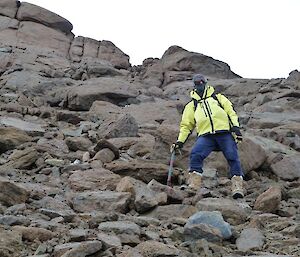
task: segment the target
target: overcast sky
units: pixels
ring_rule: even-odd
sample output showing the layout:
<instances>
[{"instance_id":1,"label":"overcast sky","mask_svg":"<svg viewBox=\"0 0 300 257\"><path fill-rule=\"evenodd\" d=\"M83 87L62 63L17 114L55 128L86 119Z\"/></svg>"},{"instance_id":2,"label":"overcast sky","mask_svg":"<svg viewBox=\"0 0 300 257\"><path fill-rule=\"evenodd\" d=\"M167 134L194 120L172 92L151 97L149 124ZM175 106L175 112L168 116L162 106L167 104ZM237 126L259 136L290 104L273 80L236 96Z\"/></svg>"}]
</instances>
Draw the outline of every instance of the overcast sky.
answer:
<instances>
[{"instance_id":1,"label":"overcast sky","mask_svg":"<svg viewBox=\"0 0 300 257\"><path fill-rule=\"evenodd\" d=\"M111 41L124 52L129 55L131 64L136 65L142 64L143 60L149 57L161 58L164 52L172 45L178 45L189 51L204 54L227 63L235 73L247 78L286 78L291 71L296 69L300 70L300 0L165 0L87 0L83 1L77 0L27 0L27 2L41 6L56 13L70 21L74 25L73 33L77 36L91 37L97 40L107 40Z\"/></svg>"}]
</instances>

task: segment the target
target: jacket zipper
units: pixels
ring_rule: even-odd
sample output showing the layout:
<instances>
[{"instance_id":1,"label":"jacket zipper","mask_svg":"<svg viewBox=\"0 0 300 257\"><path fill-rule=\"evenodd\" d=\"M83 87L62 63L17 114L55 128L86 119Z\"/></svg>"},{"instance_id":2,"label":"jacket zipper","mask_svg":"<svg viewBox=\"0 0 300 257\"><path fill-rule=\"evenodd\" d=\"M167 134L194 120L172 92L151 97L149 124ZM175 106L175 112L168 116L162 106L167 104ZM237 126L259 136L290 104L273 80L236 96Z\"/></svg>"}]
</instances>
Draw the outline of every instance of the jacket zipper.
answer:
<instances>
[{"instance_id":1,"label":"jacket zipper","mask_svg":"<svg viewBox=\"0 0 300 257\"><path fill-rule=\"evenodd\" d=\"M206 110L207 110L209 119L210 121L212 132L213 133L215 133L214 128L213 121L212 120L211 113L209 111L209 105L204 99L203 103L204 102Z\"/></svg>"}]
</instances>

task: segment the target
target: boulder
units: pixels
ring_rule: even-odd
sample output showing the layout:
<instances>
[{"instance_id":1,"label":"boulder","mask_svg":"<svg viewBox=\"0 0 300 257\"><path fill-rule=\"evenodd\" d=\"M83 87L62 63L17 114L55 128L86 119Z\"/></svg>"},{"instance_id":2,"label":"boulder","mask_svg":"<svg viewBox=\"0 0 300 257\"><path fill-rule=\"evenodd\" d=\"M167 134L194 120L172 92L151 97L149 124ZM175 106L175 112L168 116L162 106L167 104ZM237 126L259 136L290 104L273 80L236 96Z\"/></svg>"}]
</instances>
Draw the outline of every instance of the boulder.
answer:
<instances>
[{"instance_id":1,"label":"boulder","mask_svg":"<svg viewBox=\"0 0 300 257\"><path fill-rule=\"evenodd\" d=\"M233 200L229 199L213 198L206 198L197 202L196 206L199 210L204 211L217 211L221 212L225 220L231 224L235 225L240 224L246 221L251 212L251 208L247 203L237 202Z\"/></svg>"},{"instance_id":2,"label":"boulder","mask_svg":"<svg viewBox=\"0 0 300 257\"><path fill-rule=\"evenodd\" d=\"M192 71L195 73L201 73L207 76L211 76L219 78L227 78L225 79L239 78L240 76L231 71L229 65L223 62L216 60L211 57L198 53L190 52L178 46L171 46L166 50L161 59L162 65L164 70L175 71Z\"/></svg>"},{"instance_id":3,"label":"boulder","mask_svg":"<svg viewBox=\"0 0 300 257\"><path fill-rule=\"evenodd\" d=\"M67 34L71 33L73 26L69 21L58 15L50 11L39 6L34 5L26 2L22 2L17 14L17 19L21 21L33 21L55 29L63 32Z\"/></svg>"},{"instance_id":4,"label":"boulder","mask_svg":"<svg viewBox=\"0 0 300 257\"><path fill-rule=\"evenodd\" d=\"M129 208L130 198L131 200L131 194L126 192L116 192L105 190L107 191L88 191L80 193L76 193L73 198L72 202L74 210L78 212L84 212L101 211L105 210L107 212L114 211L124 213L128 212Z\"/></svg>"},{"instance_id":5,"label":"boulder","mask_svg":"<svg viewBox=\"0 0 300 257\"><path fill-rule=\"evenodd\" d=\"M253 249L254 250L258 250L262 249L263 245L264 245L265 239L264 235L256 228L248 228L243 230L238 238L237 237L236 243L238 250L241 251L246 252Z\"/></svg>"},{"instance_id":6,"label":"boulder","mask_svg":"<svg viewBox=\"0 0 300 257\"><path fill-rule=\"evenodd\" d=\"M188 220L185 226L186 227L193 225L202 224L206 224L211 226L219 230L221 233L222 238L227 239L229 239L232 235L231 228L229 224L223 220L223 218L221 212L217 211L200 211L191 216Z\"/></svg>"},{"instance_id":7,"label":"boulder","mask_svg":"<svg viewBox=\"0 0 300 257\"><path fill-rule=\"evenodd\" d=\"M160 203L160 199L159 194L156 193L146 186L148 185L143 182L130 177L124 177L118 184L116 190L116 191L121 192L128 192L132 194L134 199L134 204L135 208L138 213L144 213L152 209ZM166 203L167 198L165 194L165 202L162 203Z\"/></svg>"},{"instance_id":8,"label":"boulder","mask_svg":"<svg viewBox=\"0 0 300 257\"><path fill-rule=\"evenodd\" d=\"M123 244L138 244L140 241L139 236L140 238L141 233L141 229L138 225L133 222L127 221L112 221L110 222L102 222L98 227L99 230L108 233L113 233L118 236Z\"/></svg>"},{"instance_id":9,"label":"boulder","mask_svg":"<svg viewBox=\"0 0 300 257\"><path fill-rule=\"evenodd\" d=\"M3 204L7 206L11 206L17 204L24 203L28 200L29 196L29 192L22 187L15 183L0 177L0 189L1 187L0 196L0 203Z\"/></svg>"},{"instance_id":10,"label":"boulder","mask_svg":"<svg viewBox=\"0 0 300 257\"><path fill-rule=\"evenodd\" d=\"M172 205L158 206L153 210L145 215L145 216L159 219L160 220L166 220L171 219L175 217L183 218L187 219L188 218L197 212L197 208L195 206L179 204L170 204Z\"/></svg>"},{"instance_id":11,"label":"boulder","mask_svg":"<svg viewBox=\"0 0 300 257\"><path fill-rule=\"evenodd\" d=\"M118 117L114 120L115 119L108 119L101 123L97 132L99 138L104 138L106 139L118 137L136 137L138 132L138 125L135 119L132 115L128 113L129 114L123 114Z\"/></svg>"},{"instance_id":12,"label":"boulder","mask_svg":"<svg viewBox=\"0 0 300 257\"><path fill-rule=\"evenodd\" d=\"M15 128L7 127L2 127L4 128L0 128L0 132L1 136L0 141L0 154L13 149L22 144L26 142L29 142L33 139L29 136L23 131L19 129Z\"/></svg>"},{"instance_id":13,"label":"boulder","mask_svg":"<svg viewBox=\"0 0 300 257\"><path fill-rule=\"evenodd\" d=\"M84 82L81 86L73 87L70 89L67 95L68 103L68 108L71 110L84 111L88 111L92 105L94 101L101 100L107 101L116 104L124 102L129 99L137 97L137 92L132 85L125 81L121 79L111 78L95 78Z\"/></svg>"},{"instance_id":14,"label":"boulder","mask_svg":"<svg viewBox=\"0 0 300 257\"><path fill-rule=\"evenodd\" d=\"M296 180L300 178L300 168L299 170L300 164L300 155L298 154L295 154L291 155L284 155L282 159L276 162L272 163L270 167L271 167L272 172L277 175L280 179L287 180Z\"/></svg>"},{"instance_id":15,"label":"boulder","mask_svg":"<svg viewBox=\"0 0 300 257\"><path fill-rule=\"evenodd\" d=\"M92 190L111 190L111 191L115 190L117 185L121 179L122 178L118 175L108 170L104 169L90 169L92 170L74 171L73 174L69 177L68 181L72 189L77 191Z\"/></svg>"},{"instance_id":16,"label":"boulder","mask_svg":"<svg viewBox=\"0 0 300 257\"><path fill-rule=\"evenodd\" d=\"M55 237L55 233L43 228L31 227L19 226L15 226L14 225L13 230L21 234L22 235L22 239L25 240L32 242L36 240L38 240L41 242L47 241Z\"/></svg>"},{"instance_id":17,"label":"boulder","mask_svg":"<svg viewBox=\"0 0 300 257\"><path fill-rule=\"evenodd\" d=\"M100 241L96 240L91 240L93 241L88 241L71 243L67 243L59 245L56 245L54 249L54 257L66 257L85 256L89 256L95 254L101 250L102 248L102 244Z\"/></svg>"},{"instance_id":18,"label":"boulder","mask_svg":"<svg viewBox=\"0 0 300 257\"><path fill-rule=\"evenodd\" d=\"M255 210L258 210L264 212L268 212L272 213L277 211L279 207L281 201L282 195L280 187L273 186L260 195L258 197L255 202L254 207Z\"/></svg>"}]
</instances>

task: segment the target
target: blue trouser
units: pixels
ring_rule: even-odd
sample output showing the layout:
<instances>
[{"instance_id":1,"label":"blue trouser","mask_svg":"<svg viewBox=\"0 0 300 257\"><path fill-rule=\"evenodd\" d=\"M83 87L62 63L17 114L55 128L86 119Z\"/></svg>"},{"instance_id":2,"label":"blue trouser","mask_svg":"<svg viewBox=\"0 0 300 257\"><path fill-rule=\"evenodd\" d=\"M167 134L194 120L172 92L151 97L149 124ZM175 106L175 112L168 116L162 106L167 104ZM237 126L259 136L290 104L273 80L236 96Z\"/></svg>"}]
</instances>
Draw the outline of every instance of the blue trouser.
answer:
<instances>
[{"instance_id":1,"label":"blue trouser","mask_svg":"<svg viewBox=\"0 0 300 257\"><path fill-rule=\"evenodd\" d=\"M215 134L211 134L203 136L198 137L198 138L192 149L190 156L190 171L196 171L202 173L203 161L212 151L217 150L221 150L223 153L230 167L230 175L233 176L235 175L240 176L244 176L241 166L238 154L237 144L231 134L232 133L219 133Z\"/></svg>"}]
</instances>

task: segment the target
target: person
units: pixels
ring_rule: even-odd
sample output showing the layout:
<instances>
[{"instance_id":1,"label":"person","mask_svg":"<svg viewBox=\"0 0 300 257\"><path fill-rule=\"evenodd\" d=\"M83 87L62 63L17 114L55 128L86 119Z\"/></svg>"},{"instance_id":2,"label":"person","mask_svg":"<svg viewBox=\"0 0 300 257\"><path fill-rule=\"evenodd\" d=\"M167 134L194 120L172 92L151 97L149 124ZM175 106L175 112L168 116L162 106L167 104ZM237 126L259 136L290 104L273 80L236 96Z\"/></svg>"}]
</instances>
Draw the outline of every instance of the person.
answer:
<instances>
[{"instance_id":1,"label":"person","mask_svg":"<svg viewBox=\"0 0 300 257\"><path fill-rule=\"evenodd\" d=\"M194 88L190 93L192 100L185 105L180 124L180 131L178 137L177 142L171 145L171 151L180 150L195 127L198 136L190 154L190 163L188 179L187 181L190 188L194 190L200 189L201 185L203 169L203 160L213 151L222 151L230 167L230 172L232 191L232 198L244 198L243 185L243 173L238 153L237 143L243 139L239 126L238 117L234 110L231 102L223 95L214 93L214 88L208 84L206 78L201 74L197 74L192 78Z\"/></svg>"}]
</instances>

